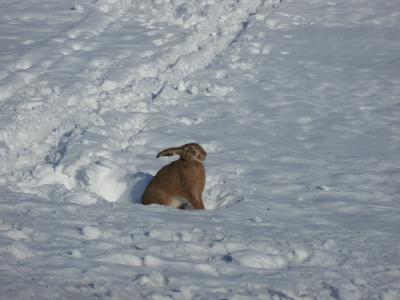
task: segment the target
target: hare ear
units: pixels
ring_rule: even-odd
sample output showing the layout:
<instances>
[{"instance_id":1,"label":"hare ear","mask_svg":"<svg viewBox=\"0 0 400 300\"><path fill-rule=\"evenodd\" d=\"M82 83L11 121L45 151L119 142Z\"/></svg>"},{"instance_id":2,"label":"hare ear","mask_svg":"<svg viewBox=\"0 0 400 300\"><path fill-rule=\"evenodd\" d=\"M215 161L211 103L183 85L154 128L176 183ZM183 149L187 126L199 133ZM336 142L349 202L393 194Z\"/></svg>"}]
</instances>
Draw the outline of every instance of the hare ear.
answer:
<instances>
[{"instance_id":1,"label":"hare ear","mask_svg":"<svg viewBox=\"0 0 400 300\"><path fill-rule=\"evenodd\" d=\"M162 151L158 153L156 157L158 158L163 156L167 156L180 155L181 153L180 148L167 148L169 149L162 150Z\"/></svg>"}]
</instances>

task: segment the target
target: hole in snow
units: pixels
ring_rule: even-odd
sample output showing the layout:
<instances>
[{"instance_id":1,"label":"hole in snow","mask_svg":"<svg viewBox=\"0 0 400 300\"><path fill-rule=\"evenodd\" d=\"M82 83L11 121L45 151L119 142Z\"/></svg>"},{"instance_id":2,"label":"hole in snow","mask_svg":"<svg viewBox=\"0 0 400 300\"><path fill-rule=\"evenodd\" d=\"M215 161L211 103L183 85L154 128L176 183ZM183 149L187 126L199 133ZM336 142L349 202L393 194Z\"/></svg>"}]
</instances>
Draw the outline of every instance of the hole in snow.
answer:
<instances>
[{"instance_id":1,"label":"hole in snow","mask_svg":"<svg viewBox=\"0 0 400 300\"><path fill-rule=\"evenodd\" d=\"M132 175L128 175L129 177L129 186L127 194L129 201L128 199L129 202L138 203L142 203L142 196L144 192L144 191L150 182L153 177L152 175L145 173L140 172Z\"/></svg>"}]
</instances>

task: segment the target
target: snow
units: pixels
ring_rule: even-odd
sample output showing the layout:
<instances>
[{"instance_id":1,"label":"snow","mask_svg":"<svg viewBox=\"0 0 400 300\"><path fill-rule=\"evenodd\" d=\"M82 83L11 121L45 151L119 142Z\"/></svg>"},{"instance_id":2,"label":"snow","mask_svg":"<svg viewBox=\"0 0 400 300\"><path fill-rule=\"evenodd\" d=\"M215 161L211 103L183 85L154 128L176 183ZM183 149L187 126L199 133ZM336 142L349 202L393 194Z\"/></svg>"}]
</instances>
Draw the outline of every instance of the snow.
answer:
<instances>
[{"instance_id":1,"label":"snow","mask_svg":"<svg viewBox=\"0 0 400 300\"><path fill-rule=\"evenodd\" d=\"M400 83L398 23L400 12L397 0L380 1L208 0L107 0L70 2L50 0L17 1L5 0L0 6L0 299L360 299L400 299L400 159ZM157 205L141 206L141 195L154 174L172 159L157 159L154 155L164 148L180 145L197 141L208 153L205 163L207 179L204 195L206 211L183 211Z\"/></svg>"}]
</instances>

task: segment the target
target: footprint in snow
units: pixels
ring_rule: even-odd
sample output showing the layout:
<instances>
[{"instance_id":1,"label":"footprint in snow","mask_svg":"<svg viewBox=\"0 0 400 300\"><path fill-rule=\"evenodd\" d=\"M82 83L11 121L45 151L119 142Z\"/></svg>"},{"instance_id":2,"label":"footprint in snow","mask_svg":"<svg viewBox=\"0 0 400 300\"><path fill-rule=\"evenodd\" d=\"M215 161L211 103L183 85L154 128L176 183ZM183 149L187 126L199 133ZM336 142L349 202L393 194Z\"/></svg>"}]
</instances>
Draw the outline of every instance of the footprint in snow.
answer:
<instances>
[{"instance_id":1,"label":"footprint in snow","mask_svg":"<svg viewBox=\"0 0 400 300\"><path fill-rule=\"evenodd\" d=\"M0 253L3 255L4 252L10 254L19 260L21 260L29 258L36 256L25 244L19 242L15 242L10 245L6 247L2 248L0 248Z\"/></svg>"},{"instance_id":2,"label":"footprint in snow","mask_svg":"<svg viewBox=\"0 0 400 300\"><path fill-rule=\"evenodd\" d=\"M139 275L134 281L138 283L138 284L146 287L150 287L157 288L166 286L169 282L168 278L158 272L152 272L146 275Z\"/></svg>"},{"instance_id":3,"label":"footprint in snow","mask_svg":"<svg viewBox=\"0 0 400 300\"><path fill-rule=\"evenodd\" d=\"M151 239L155 239L161 241L179 241L180 239L180 237L178 233L172 230L166 229L153 229L147 233L147 236L151 238Z\"/></svg>"},{"instance_id":4,"label":"footprint in snow","mask_svg":"<svg viewBox=\"0 0 400 300\"><path fill-rule=\"evenodd\" d=\"M143 265L143 262L141 258L132 254L126 253L114 253L102 256L96 258L97 261L99 261L117 264L125 265L134 267L138 267Z\"/></svg>"},{"instance_id":5,"label":"footprint in snow","mask_svg":"<svg viewBox=\"0 0 400 300\"><path fill-rule=\"evenodd\" d=\"M89 240L93 240L98 238L101 236L102 232L102 231L97 228L93 226L85 226L80 229L81 234L84 235L85 238Z\"/></svg>"},{"instance_id":6,"label":"footprint in snow","mask_svg":"<svg viewBox=\"0 0 400 300\"><path fill-rule=\"evenodd\" d=\"M273 254L266 254L258 252L251 250L246 250L240 251L234 253L230 255L233 261L237 262L240 265L246 267L260 269L283 269L288 267L288 261L283 257L279 255Z\"/></svg>"},{"instance_id":7,"label":"footprint in snow","mask_svg":"<svg viewBox=\"0 0 400 300\"><path fill-rule=\"evenodd\" d=\"M25 70L31 68L32 64L32 61L30 59L26 58L22 58L16 62L15 66L17 70Z\"/></svg>"}]
</instances>

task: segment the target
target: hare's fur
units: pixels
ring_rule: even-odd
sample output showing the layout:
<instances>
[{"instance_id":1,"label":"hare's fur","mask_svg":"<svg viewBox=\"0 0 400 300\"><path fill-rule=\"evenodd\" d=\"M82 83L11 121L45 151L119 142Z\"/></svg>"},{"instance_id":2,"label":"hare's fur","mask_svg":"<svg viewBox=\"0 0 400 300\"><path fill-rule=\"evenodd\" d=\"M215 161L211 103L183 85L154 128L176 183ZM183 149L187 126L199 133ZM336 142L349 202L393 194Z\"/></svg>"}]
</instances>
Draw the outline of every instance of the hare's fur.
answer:
<instances>
[{"instance_id":1,"label":"hare's fur","mask_svg":"<svg viewBox=\"0 0 400 300\"><path fill-rule=\"evenodd\" d=\"M205 209L202 199L202 194L205 184L205 170L202 162L206 157L206 153L202 147L194 142L190 144L186 144L180 147L166 149L158 153L157 157L166 156L179 155L180 158L161 168L153 178L145 191L143 197L143 204L147 205L152 204L157 204L175 207L181 209Z\"/></svg>"}]
</instances>

